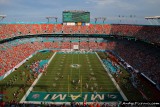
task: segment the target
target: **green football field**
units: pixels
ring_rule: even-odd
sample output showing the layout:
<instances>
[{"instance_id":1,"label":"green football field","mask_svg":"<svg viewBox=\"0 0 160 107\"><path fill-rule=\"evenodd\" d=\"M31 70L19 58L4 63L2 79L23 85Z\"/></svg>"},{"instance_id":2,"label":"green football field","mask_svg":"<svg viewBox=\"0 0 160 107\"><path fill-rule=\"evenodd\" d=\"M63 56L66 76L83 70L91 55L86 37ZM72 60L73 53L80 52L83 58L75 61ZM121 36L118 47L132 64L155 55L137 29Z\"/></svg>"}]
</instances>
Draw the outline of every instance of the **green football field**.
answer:
<instances>
[{"instance_id":1,"label":"green football field","mask_svg":"<svg viewBox=\"0 0 160 107\"><path fill-rule=\"evenodd\" d=\"M33 87L33 89L26 98L25 101L42 102L42 101L51 102L69 102L75 100L73 101L83 102L85 98L88 102L93 102L94 100L103 102L112 101L123 101L122 97L111 80L106 71L102 65L96 54L97 53L66 53L58 52L51 61L48 66L46 70L39 79L37 83Z\"/></svg>"},{"instance_id":2,"label":"green football field","mask_svg":"<svg viewBox=\"0 0 160 107\"><path fill-rule=\"evenodd\" d=\"M57 92L103 92L118 92L116 88L105 70L99 60L96 54L95 53L83 54L79 54L71 53L67 54L57 53L49 65L46 71L42 76L34 87L33 91L38 91Z\"/></svg>"}]
</instances>

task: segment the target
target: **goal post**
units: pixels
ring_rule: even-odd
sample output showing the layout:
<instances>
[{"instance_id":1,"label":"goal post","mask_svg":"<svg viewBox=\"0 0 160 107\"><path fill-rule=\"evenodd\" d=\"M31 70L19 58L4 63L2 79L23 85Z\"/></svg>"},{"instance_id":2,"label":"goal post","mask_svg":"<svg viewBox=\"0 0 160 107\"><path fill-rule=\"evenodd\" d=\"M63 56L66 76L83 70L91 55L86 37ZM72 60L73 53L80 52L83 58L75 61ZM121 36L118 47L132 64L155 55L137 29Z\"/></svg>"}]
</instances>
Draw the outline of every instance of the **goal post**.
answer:
<instances>
[{"instance_id":1,"label":"goal post","mask_svg":"<svg viewBox=\"0 0 160 107\"><path fill-rule=\"evenodd\" d=\"M78 51L79 49L79 45L73 45L73 49L74 51Z\"/></svg>"}]
</instances>

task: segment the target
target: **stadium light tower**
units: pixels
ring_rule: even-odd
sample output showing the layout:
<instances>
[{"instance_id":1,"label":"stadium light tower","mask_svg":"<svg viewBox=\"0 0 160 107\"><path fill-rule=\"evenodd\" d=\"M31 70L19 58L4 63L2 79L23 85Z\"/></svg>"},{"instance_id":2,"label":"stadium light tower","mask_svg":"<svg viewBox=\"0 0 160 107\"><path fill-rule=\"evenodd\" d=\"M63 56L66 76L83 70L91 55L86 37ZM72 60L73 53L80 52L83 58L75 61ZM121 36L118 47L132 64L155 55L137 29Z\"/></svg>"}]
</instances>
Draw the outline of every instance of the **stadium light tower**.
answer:
<instances>
[{"instance_id":1,"label":"stadium light tower","mask_svg":"<svg viewBox=\"0 0 160 107\"><path fill-rule=\"evenodd\" d=\"M50 21L50 19L55 19L55 20L57 24L58 17L54 17L48 16L50 17L46 17L48 24Z\"/></svg>"},{"instance_id":2,"label":"stadium light tower","mask_svg":"<svg viewBox=\"0 0 160 107\"><path fill-rule=\"evenodd\" d=\"M97 18L95 18L95 25L97 21Z\"/></svg>"},{"instance_id":3,"label":"stadium light tower","mask_svg":"<svg viewBox=\"0 0 160 107\"><path fill-rule=\"evenodd\" d=\"M103 25L106 19L104 16L103 21Z\"/></svg>"},{"instance_id":4,"label":"stadium light tower","mask_svg":"<svg viewBox=\"0 0 160 107\"><path fill-rule=\"evenodd\" d=\"M2 21L5 17L6 19L6 15L0 15L0 21Z\"/></svg>"},{"instance_id":5,"label":"stadium light tower","mask_svg":"<svg viewBox=\"0 0 160 107\"><path fill-rule=\"evenodd\" d=\"M102 20L103 23L103 25L106 19L106 17L98 17L96 18L95 19L95 24L96 24L98 20Z\"/></svg>"}]
</instances>

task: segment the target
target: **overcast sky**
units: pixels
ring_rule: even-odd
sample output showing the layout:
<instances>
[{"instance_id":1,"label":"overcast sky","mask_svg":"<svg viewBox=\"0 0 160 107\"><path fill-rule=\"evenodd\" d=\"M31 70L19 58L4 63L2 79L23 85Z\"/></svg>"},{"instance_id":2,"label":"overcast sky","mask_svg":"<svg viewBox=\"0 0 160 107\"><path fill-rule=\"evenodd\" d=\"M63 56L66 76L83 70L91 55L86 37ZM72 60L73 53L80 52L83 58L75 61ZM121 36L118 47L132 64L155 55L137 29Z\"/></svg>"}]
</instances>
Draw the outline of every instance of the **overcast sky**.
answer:
<instances>
[{"instance_id":1,"label":"overcast sky","mask_svg":"<svg viewBox=\"0 0 160 107\"><path fill-rule=\"evenodd\" d=\"M129 22L136 23L147 23L144 19L145 16L160 16L160 0L0 0L0 15L7 15L7 17L4 21L8 21L15 22L13 21L30 22L36 22L34 21L44 22L46 21L45 17L48 16L54 16L58 17L58 21L62 23L62 11L65 10L81 10L90 11L91 13L91 18L93 22L95 17L105 17L107 18L106 22L109 23L120 23L121 19L121 23L125 23ZM130 18L130 15L135 16L135 18ZM124 16L122 19L120 17Z\"/></svg>"}]
</instances>

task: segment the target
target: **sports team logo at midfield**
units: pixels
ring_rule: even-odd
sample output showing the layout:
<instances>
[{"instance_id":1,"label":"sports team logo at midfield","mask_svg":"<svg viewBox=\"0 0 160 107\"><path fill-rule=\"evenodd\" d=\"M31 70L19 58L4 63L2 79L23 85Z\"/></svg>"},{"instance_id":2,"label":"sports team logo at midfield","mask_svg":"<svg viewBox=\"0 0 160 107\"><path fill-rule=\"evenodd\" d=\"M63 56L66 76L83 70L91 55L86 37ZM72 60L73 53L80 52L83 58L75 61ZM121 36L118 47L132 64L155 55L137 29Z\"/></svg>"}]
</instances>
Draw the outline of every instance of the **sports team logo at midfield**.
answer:
<instances>
[{"instance_id":1,"label":"sports team logo at midfield","mask_svg":"<svg viewBox=\"0 0 160 107\"><path fill-rule=\"evenodd\" d=\"M78 68L82 65L78 64L71 64L70 66L73 68Z\"/></svg>"},{"instance_id":2,"label":"sports team logo at midfield","mask_svg":"<svg viewBox=\"0 0 160 107\"><path fill-rule=\"evenodd\" d=\"M40 97L40 94L35 94L31 97L35 99L36 99Z\"/></svg>"}]
</instances>

